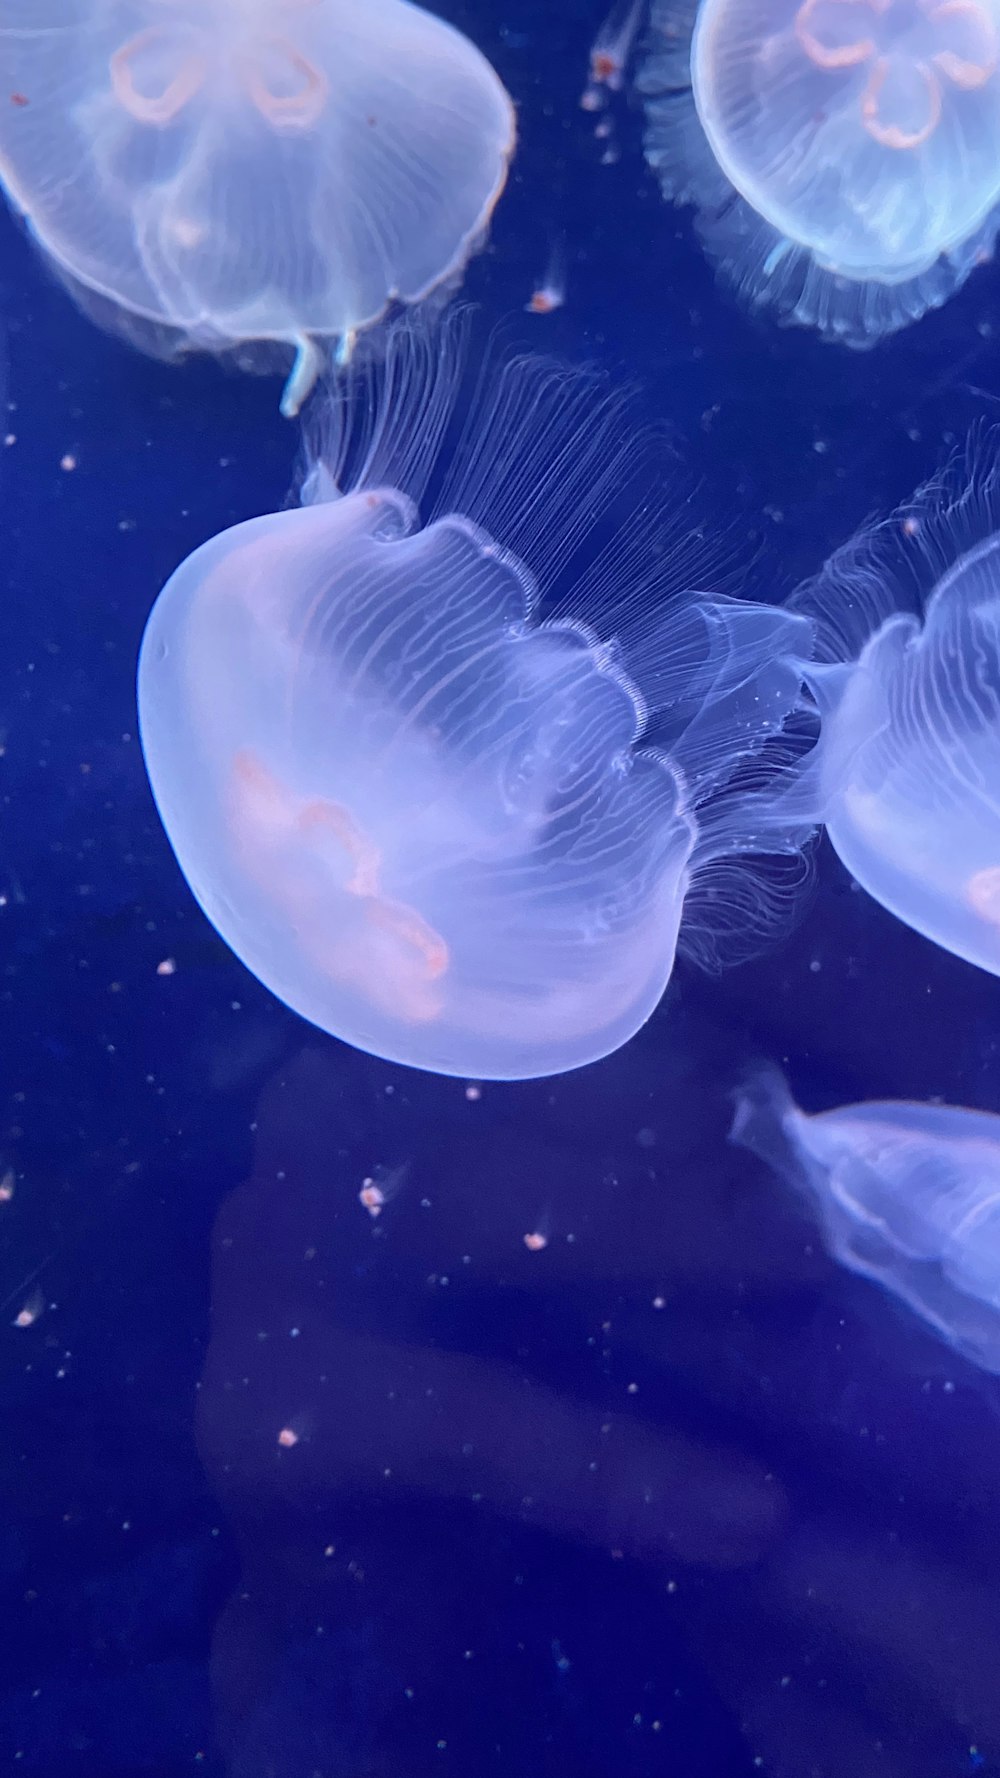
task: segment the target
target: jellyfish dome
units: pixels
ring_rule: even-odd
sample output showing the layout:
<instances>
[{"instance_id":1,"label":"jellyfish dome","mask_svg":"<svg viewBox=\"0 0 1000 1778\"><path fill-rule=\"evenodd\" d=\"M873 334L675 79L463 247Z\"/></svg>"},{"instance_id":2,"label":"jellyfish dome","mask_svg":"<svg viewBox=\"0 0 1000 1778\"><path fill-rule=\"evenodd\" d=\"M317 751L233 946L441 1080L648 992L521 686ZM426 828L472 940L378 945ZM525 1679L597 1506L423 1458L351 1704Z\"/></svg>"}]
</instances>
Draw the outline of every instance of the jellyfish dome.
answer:
<instances>
[{"instance_id":1,"label":"jellyfish dome","mask_svg":"<svg viewBox=\"0 0 1000 1778\"><path fill-rule=\"evenodd\" d=\"M703 0L695 15L676 0L653 0L651 45L639 79L647 102L646 155L670 200L695 205L706 251L749 303L856 348L865 348L945 301L991 251L1000 221L1000 8L995 0L781 0L765 9L751 0Z\"/></svg>"},{"instance_id":2,"label":"jellyfish dome","mask_svg":"<svg viewBox=\"0 0 1000 1778\"><path fill-rule=\"evenodd\" d=\"M833 556L791 602L815 624L814 660L803 669L822 724L815 756L802 781L805 803L820 820L847 870L882 905L917 931L966 960L1000 976L1000 487L995 466L997 439L972 442L967 452L888 521L868 528Z\"/></svg>"},{"instance_id":3,"label":"jellyfish dome","mask_svg":"<svg viewBox=\"0 0 1000 1778\"><path fill-rule=\"evenodd\" d=\"M778 1070L764 1070L739 1093L731 1140L751 1150L806 1194L821 1226L829 1254L848 1269L875 1282L903 1302L953 1348L984 1370L1000 1374L1000 1116L968 1109L908 1102L866 1102L808 1116L795 1105Z\"/></svg>"},{"instance_id":4,"label":"jellyfish dome","mask_svg":"<svg viewBox=\"0 0 1000 1778\"><path fill-rule=\"evenodd\" d=\"M515 134L513 107L491 65L459 31L405 0L61 0L5 0L0 25L5 100L0 110L0 178L46 256L86 308L151 351L227 350L244 342L281 342L299 355L283 405L296 412L321 366L319 342L337 340L341 352L395 300L412 304L456 280L482 237L504 183Z\"/></svg>"},{"instance_id":5,"label":"jellyfish dome","mask_svg":"<svg viewBox=\"0 0 1000 1778\"><path fill-rule=\"evenodd\" d=\"M395 328L384 361L358 368L311 438L299 507L240 523L193 552L161 591L142 642L138 681L141 738L154 795L174 852L200 905L236 954L283 1002L324 1030L380 1057L463 1077L514 1078L557 1073L601 1057L624 1043L653 1011L671 975L686 898L692 898L694 950L725 926L738 951L759 919L759 898L741 892L743 853L796 857L800 831L768 826L767 758L801 689L791 658L806 622L785 610L682 591L691 551L668 511L619 511L636 458L617 400L588 379L526 359L509 361L453 437L464 352L454 325L426 334Z\"/></svg>"}]
</instances>

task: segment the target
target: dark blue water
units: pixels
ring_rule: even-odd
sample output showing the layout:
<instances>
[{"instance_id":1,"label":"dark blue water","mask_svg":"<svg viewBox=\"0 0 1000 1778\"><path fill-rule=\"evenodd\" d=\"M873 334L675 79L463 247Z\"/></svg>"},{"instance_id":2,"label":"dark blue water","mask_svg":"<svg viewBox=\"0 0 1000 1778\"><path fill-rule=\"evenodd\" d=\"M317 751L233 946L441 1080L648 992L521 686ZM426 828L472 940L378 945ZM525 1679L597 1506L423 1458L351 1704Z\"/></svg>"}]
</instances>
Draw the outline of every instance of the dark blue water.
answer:
<instances>
[{"instance_id":1,"label":"dark blue water","mask_svg":"<svg viewBox=\"0 0 1000 1778\"><path fill-rule=\"evenodd\" d=\"M828 849L799 927L776 954L715 979L680 965L660 1011L629 1047L599 1066L550 1082L483 1087L417 1075L352 1052L301 1024L243 971L196 910L155 816L136 739L132 677L139 638L156 590L189 549L224 526L284 501L296 438L276 412L277 387L200 362L167 368L96 332L49 280L12 224L0 219L0 284L12 402L2 468L0 949L1 1159L18 1177L1 1222L0 1772L71 1778L198 1772L256 1778L947 1778L1000 1772L1000 1417L996 1384L964 1365L873 1288L835 1268L787 1191L726 1140L731 1087L753 1057L781 1060L808 1108L873 1097L931 1097L1000 1110L1000 1008L995 981L931 947L854 889ZM666 210L643 168L635 109L617 111L619 161L607 167L577 99L603 0L455 0L446 10L494 60L520 107L522 146L486 252L466 284L490 322L517 312L519 339L636 381L642 410L661 422L698 510L765 597L785 592L867 515L905 496L1000 398L995 325L1000 272L983 269L945 310L865 357L747 319L715 285L684 216ZM519 316L558 238L568 251L567 306L544 320ZM375 1168L402 1172L399 1193L375 1222L356 1196Z\"/></svg>"}]
</instances>

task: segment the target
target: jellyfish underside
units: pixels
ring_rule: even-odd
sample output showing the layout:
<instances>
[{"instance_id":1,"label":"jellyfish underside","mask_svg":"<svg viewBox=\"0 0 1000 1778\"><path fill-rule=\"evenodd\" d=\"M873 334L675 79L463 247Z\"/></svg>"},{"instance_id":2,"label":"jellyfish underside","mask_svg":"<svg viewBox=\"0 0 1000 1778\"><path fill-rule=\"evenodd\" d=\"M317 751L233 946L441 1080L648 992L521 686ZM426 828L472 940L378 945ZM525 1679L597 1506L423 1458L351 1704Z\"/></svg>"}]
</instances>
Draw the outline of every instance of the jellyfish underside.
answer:
<instances>
[{"instance_id":1,"label":"jellyfish underside","mask_svg":"<svg viewBox=\"0 0 1000 1778\"><path fill-rule=\"evenodd\" d=\"M0 29L6 81L26 100L0 116L0 176L47 257L85 309L144 349L168 356L187 350L240 351L241 362L268 362L267 347L296 353L282 407L297 412L324 363L325 341L342 357L392 302L417 303L454 284L485 232L514 145L511 101L487 62L459 32L406 0L376 0L364 8L304 0L259 0L236 8L224 0L141 1L125 10L107 0L9 0Z\"/></svg>"},{"instance_id":2,"label":"jellyfish underside","mask_svg":"<svg viewBox=\"0 0 1000 1778\"><path fill-rule=\"evenodd\" d=\"M749 0L706 0L684 31L676 0L655 0L653 45L640 82L647 95L647 155L670 199L698 206L700 232L713 259L750 302L854 347L867 346L947 299L993 246L1000 193L1000 31L992 4L969 0L804 0L783 6L766 21Z\"/></svg>"},{"instance_id":3,"label":"jellyfish underside","mask_svg":"<svg viewBox=\"0 0 1000 1778\"><path fill-rule=\"evenodd\" d=\"M732 1139L759 1155L806 1195L817 1216L831 1256L852 1271L882 1286L967 1359L990 1372L1000 1372L1000 1116L958 1108L905 1102L864 1103L810 1116L797 1109L778 1073L769 1070L749 1084L738 1100Z\"/></svg>"}]
</instances>

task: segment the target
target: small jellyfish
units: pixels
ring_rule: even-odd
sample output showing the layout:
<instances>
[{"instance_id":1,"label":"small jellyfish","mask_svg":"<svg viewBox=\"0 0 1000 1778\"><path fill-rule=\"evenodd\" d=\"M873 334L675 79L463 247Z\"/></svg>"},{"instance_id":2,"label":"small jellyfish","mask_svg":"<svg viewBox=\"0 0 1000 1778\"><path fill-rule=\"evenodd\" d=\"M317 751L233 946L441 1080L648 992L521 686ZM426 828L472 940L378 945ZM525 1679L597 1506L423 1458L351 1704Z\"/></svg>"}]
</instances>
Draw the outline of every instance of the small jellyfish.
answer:
<instances>
[{"instance_id":1,"label":"small jellyfish","mask_svg":"<svg viewBox=\"0 0 1000 1778\"><path fill-rule=\"evenodd\" d=\"M781 863L758 892L743 853L798 859L799 827L769 826L769 754L783 756L782 724L802 692L793 653L808 642L808 622L782 609L682 591L697 552L655 483L636 507L621 504L642 453L617 397L592 377L522 358L483 372L478 395L456 403L468 368L465 317L426 333L405 323L390 330L384 358L356 364L309 439L300 506L238 524L193 552L159 594L142 643L138 680L140 733L151 784L169 839L196 898L231 948L280 999L319 1027L377 1056L464 1078L517 1078L560 1073L621 1046L652 1013L671 975L685 900L691 898L691 949L703 956L721 938L740 951L785 892Z\"/></svg>"},{"instance_id":2,"label":"small jellyfish","mask_svg":"<svg viewBox=\"0 0 1000 1778\"><path fill-rule=\"evenodd\" d=\"M638 82L646 97L646 154L667 198L697 209L699 231L709 257L748 303L855 348L867 348L947 300L992 249L1000 218L1000 14L996 0L788 0L766 9L750 0L703 0L697 10L682 0L653 0L651 40Z\"/></svg>"},{"instance_id":3,"label":"small jellyfish","mask_svg":"<svg viewBox=\"0 0 1000 1778\"><path fill-rule=\"evenodd\" d=\"M821 720L819 739L797 789L802 811L822 820L835 850L852 876L891 913L954 954L1000 976L1000 486L996 466L996 435L971 440L967 451L887 521L870 526L839 550L790 602L815 625L814 659L802 668Z\"/></svg>"},{"instance_id":4,"label":"small jellyfish","mask_svg":"<svg viewBox=\"0 0 1000 1778\"><path fill-rule=\"evenodd\" d=\"M91 315L151 351L228 350L254 342L277 342L297 353L282 409L297 413L322 365L322 341L337 341L341 357L393 300L413 305L458 281L466 260L481 242L504 181L515 138L514 107L490 64L460 32L407 0L55 0L5 0L0 21L0 179L52 266Z\"/></svg>"},{"instance_id":5,"label":"small jellyfish","mask_svg":"<svg viewBox=\"0 0 1000 1778\"><path fill-rule=\"evenodd\" d=\"M778 1070L765 1070L739 1094L731 1139L759 1156L810 1198L831 1256L852 1271L874 1281L902 1301L953 1348L984 1370L1000 1373L1000 1117L981 1111L901 1101L865 1102L809 1116L795 1105Z\"/></svg>"}]
</instances>

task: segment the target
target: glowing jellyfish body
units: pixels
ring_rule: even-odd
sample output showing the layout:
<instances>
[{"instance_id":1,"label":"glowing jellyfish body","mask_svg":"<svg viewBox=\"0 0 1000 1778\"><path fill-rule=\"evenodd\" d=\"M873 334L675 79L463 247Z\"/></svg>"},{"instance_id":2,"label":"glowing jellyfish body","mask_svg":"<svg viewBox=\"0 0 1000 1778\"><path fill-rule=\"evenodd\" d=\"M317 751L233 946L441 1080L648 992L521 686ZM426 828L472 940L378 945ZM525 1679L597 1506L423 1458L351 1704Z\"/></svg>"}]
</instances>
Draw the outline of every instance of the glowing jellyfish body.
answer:
<instances>
[{"instance_id":1,"label":"glowing jellyfish body","mask_svg":"<svg viewBox=\"0 0 1000 1778\"><path fill-rule=\"evenodd\" d=\"M175 853L200 904L237 955L286 1003L318 1026L372 1053L442 1073L497 1078L557 1073L602 1056L626 1041L654 1009L671 974L685 896L695 878L741 851L794 849L796 835L758 834L761 794L753 818L725 788L738 767L778 735L799 688L781 648L802 639L803 621L782 610L688 596L655 614L672 565L661 534L628 537L583 568L581 512L599 513L628 480L631 439L616 434L589 384L515 363L456 452L457 482L443 489L426 524L413 504L452 402L447 365L455 343L446 331L423 358L406 334L394 336L376 430L353 474L319 460L304 482L305 506L242 523L198 549L169 580L150 617L138 667L141 737L154 794ZM637 648L607 646L578 616L538 621L539 589L574 558L576 603L598 614L617 593L636 593ZM671 704L671 754L652 744L653 696ZM370 412L369 393L338 411Z\"/></svg>"},{"instance_id":2,"label":"glowing jellyfish body","mask_svg":"<svg viewBox=\"0 0 1000 1778\"><path fill-rule=\"evenodd\" d=\"M857 348L869 346L947 299L991 250L1000 220L1000 11L995 0L782 0L763 8L757 0L703 0L696 17L673 0L653 0L651 46L639 81L647 96L646 156L672 201L695 204L706 251L748 302Z\"/></svg>"},{"instance_id":3,"label":"glowing jellyfish body","mask_svg":"<svg viewBox=\"0 0 1000 1778\"><path fill-rule=\"evenodd\" d=\"M817 659L804 671L820 712L821 730L815 758L804 780L805 801L821 819L846 869L886 908L919 932L966 960L1000 975L1000 493L994 472L982 461L957 466L919 492L907 508L861 534L836 554L792 602L815 623Z\"/></svg>"},{"instance_id":4,"label":"glowing jellyfish body","mask_svg":"<svg viewBox=\"0 0 1000 1778\"><path fill-rule=\"evenodd\" d=\"M5 99L0 110L0 177L46 255L85 305L149 349L226 349L244 342L276 341L298 349L297 375L286 393L286 410L296 411L320 365L316 341L337 339L343 349L395 299L412 304L455 279L483 235L504 179L515 136L512 104L488 62L459 31L404 0L127 0L6 0L0 24Z\"/></svg>"},{"instance_id":5,"label":"glowing jellyfish body","mask_svg":"<svg viewBox=\"0 0 1000 1778\"><path fill-rule=\"evenodd\" d=\"M907 1102L865 1102L810 1116L796 1108L779 1073L766 1071L739 1097L731 1139L755 1152L809 1195L831 1255L850 1270L878 1283L901 1300L955 1349L984 1369L1000 1373L1000 1117L972 1110Z\"/></svg>"}]
</instances>

